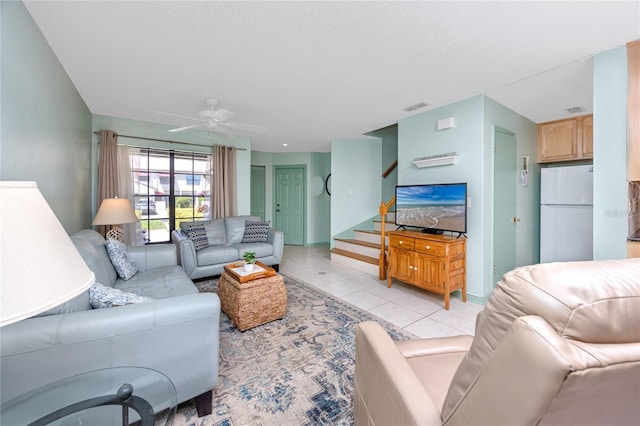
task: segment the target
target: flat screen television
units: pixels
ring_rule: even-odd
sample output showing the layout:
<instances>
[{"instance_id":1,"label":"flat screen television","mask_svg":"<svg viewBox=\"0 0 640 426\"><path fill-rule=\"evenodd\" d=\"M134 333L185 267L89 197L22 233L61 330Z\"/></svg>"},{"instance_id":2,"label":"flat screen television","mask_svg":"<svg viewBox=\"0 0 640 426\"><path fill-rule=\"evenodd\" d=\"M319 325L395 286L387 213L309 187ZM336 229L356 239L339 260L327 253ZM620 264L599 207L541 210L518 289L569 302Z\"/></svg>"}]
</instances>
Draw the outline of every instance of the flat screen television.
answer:
<instances>
[{"instance_id":1,"label":"flat screen television","mask_svg":"<svg viewBox=\"0 0 640 426\"><path fill-rule=\"evenodd\" d=\"M445 231L458 233L459 235L467 233L467 183L453 183L449 184L429 184L396 186L396 203L395 222L397 226L418 228L424 232L439 234Z\"/></svg>"}]
</instances>

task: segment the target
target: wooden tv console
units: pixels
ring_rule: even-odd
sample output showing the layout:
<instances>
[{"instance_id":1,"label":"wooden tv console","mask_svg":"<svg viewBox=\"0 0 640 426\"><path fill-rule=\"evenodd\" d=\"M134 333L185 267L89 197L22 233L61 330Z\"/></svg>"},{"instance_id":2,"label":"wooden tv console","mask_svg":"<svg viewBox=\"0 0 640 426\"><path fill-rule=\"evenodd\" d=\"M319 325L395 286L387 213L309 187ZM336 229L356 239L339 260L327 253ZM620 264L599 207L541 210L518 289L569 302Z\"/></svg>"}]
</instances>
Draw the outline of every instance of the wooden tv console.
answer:
<instances>
[{"instance_id":1,"label":"wooden tv console","mask_svg":"<svg viewBox=\"0 0 640 426\"><path fill-rule=\"evenodd\" d=\"M444 295L445 309L449 310L450 300L450 295L453 291L461 290L463 302L466 302L466 237L459 237L428 234L414 231L397 230L388 232L389 239L388 256L389 271L388 276L388 287L391 287L393 278L424 289L433 292Z\"/></svg>"}]
</instances>

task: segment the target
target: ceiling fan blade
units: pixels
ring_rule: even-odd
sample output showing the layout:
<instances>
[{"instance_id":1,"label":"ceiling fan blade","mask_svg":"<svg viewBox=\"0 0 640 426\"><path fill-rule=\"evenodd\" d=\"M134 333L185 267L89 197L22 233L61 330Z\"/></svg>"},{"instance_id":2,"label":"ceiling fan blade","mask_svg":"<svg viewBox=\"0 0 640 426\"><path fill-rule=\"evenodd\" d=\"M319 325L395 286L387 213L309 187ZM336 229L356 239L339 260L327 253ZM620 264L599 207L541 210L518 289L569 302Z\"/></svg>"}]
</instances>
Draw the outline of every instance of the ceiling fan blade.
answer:
<instances>
[{"instance_id":1,"label":"ceiling fan blade","mask_svg":"<svg viewBox=\"0 0 640 426\"><path fill-rule=\"evenodd\" d=\"M233 122L221 122L220 125L237 131L254 133L263 134L267 132L266 127L262 126L243 123Z\"/></svg>"},{"instance_id":2,"label":"ceiling fan blade","mask_svg":"<svg viewBox=\"0 0 640 426\"><path fill-rule=\"evenodd\" d=\"M158 111L153 111L151 112L156 113L170 116L188 119L191 120L202 121L198 118L187 116L176 114L166 112Z\"/></svg>"},{"instance_id":3,"label":"ceiling fan blade","mask_svg":"<svg viewBox=\"0 0 640 426\"><path fill-rule=\"evenodd\" d=\"M196 124L188 126L186 126L178 128L170 129L169 132L174 133L181 132L187 130L196 128L201 127L206 125L206 123L199 123L201 124Z\"/></svg>"},{"instance_id":4,"label":"ceiling fan blade","mask_svg":"<svg viewBox=\"0 0 640 426\"><path fill-rule=\"evenodd\" d=\"M235 117L235 113L229 110L222 108L218 108L213 114L213 118L218 122L227 122L227 121L232 119Z\"/></svg>"}]
</instances>

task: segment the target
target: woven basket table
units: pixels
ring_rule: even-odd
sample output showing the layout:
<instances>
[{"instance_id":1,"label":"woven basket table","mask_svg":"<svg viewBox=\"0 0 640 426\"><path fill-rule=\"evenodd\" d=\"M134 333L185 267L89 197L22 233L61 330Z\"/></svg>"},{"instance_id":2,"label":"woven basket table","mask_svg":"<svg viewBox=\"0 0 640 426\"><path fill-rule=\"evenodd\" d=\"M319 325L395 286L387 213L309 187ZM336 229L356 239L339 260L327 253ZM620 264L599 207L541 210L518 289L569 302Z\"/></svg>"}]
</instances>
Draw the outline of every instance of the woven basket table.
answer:
<instances>
[{"instance_id":1,"label":"woven basket table","mask_svg":"<svg viewBox=\"0 0 640 426\"><path fill-rule=\"evenodd\" d=\"M285 317L287 301L286 289L282 277L277 274L273 276L249 281L242 283L232 275L225 271L221 275L218 287L218 295L220 299L222 310L231 318L232 324L242 331Z\"/></svg>"}]
</instances>

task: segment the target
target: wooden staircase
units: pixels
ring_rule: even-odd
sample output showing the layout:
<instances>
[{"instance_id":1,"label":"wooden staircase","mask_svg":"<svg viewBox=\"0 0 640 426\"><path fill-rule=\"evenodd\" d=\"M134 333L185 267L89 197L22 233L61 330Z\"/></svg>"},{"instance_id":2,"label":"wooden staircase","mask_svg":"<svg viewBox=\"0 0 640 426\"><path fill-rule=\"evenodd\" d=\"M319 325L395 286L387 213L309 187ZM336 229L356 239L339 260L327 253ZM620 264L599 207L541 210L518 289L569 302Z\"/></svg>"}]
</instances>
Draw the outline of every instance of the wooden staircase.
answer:
<instances>
[{"instance_id":1,"label":"wooden staircase","mask_svg":"<svg viewBox=\"0 0 640 426\"><path fill-rule=\"evenodd\" d=\"M386 254L388 242L388 238L385 233L384 249L384 253L381 253L382 247L382 237L383 227L385 231L396 229L395 222L395 212L389 211L387 206L384 225L381 220L374 220L374 230L354 230L354 239L338 238L334 238L335 246L331 251L331 261L378 277L381 279L386 279Z\"/></svg>"}]
</instances>

